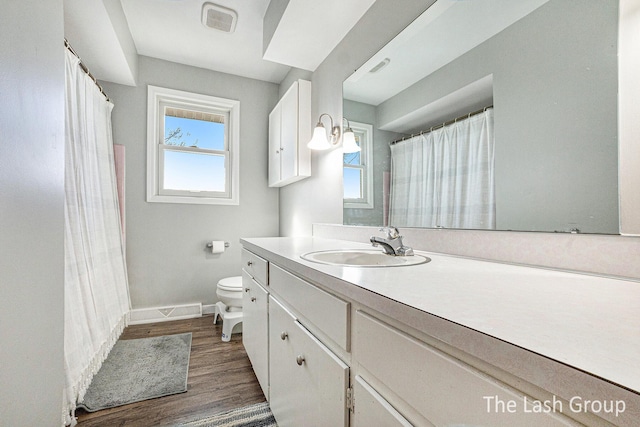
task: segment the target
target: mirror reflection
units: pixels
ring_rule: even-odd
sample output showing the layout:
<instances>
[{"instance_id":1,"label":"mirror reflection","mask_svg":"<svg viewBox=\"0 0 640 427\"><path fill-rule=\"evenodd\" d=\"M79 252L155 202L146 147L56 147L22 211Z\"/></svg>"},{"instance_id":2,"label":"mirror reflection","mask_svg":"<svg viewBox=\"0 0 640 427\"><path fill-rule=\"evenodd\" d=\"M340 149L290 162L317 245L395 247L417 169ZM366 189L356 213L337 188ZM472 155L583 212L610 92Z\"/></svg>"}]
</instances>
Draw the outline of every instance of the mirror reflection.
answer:
<instances>
[{"instance_id":1,"label":"mirror reflection","mask_svg":"<svg viewBox=\"0 0 640 427\"><path fill-rule=\"evenodd\" d=\"M525 0L516 2L505 0L439 0L344 82L343 116L348 119L363 150L356 156L345 153L345 185L344 224L381 226L390 223L399 227L430 227L618 234L617 140L617 51L618 1Z\"/></svg>"}]
</instances>

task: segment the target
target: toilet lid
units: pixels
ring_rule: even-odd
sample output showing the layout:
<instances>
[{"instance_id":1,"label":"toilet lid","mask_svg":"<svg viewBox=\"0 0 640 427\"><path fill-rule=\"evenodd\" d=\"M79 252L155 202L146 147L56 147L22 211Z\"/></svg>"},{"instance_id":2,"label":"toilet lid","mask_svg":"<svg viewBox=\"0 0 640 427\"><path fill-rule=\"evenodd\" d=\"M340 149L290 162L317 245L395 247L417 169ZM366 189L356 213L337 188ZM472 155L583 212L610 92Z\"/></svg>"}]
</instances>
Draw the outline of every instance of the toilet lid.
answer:
<instances>
[{"instance_id":1,"label":"toilet lid","mask_svg":"<svg viewBox=\"0 0 640 427\"><path fill-rule=\"evenodd\" d=\"M231 277L225 278L219 281L217 287L220 289L230 291L240 291L242 288L242 277L240 276Z\"/></svg>"}]
</instances>

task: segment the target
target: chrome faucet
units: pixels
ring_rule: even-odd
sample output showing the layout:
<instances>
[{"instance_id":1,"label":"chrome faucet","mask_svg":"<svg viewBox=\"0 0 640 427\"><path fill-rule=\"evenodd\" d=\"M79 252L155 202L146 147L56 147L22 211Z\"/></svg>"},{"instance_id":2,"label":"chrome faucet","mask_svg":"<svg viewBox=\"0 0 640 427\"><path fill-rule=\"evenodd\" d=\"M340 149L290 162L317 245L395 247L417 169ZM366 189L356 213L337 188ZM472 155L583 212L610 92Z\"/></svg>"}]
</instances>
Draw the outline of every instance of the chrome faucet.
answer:
<instances>
[{"instance_id":1,"label":"chrome faucet","mask_svg":"<svg viewBox=\"0 0 640 427\"><path fill-rule=\"evenodd\" d=\"M374 247L381 246L384 253L393 256L410 256L414 255L413 249L404 245L402 240L403 238L396 227L391 226L382 228L379 230L385 232L385 238L374 236L370 237L370 241Z\"/></svg>"}]
</instances>

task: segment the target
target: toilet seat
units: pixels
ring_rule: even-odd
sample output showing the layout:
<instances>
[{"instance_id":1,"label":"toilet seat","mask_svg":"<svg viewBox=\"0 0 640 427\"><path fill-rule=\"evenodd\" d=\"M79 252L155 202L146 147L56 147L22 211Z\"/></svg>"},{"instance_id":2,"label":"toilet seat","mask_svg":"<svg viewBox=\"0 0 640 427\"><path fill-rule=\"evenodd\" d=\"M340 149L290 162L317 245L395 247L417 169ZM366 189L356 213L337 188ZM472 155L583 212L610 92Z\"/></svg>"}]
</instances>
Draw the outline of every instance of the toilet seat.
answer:
<instances>
[{"instance_id":1,"label":"toilet seat","mask_svg":"<svg viewBox=\"0 0 640 427\"><path fill-rule=\"evenodd\" d=\"M218 282L217 287L222 290L234 292L232 291L238 291L238 292L242 290L242 276L233 276L235 277L230 277L222 279Z\"/></svg>"}]
</instances>

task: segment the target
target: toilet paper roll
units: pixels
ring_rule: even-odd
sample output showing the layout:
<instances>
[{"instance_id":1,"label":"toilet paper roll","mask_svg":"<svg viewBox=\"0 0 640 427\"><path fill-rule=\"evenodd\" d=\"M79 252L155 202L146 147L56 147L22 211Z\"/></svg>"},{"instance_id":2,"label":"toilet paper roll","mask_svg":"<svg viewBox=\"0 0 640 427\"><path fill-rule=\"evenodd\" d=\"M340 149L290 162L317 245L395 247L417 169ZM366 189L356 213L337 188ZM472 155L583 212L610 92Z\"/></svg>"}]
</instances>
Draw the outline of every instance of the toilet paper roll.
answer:
<instances>
[{"instance_id":1,"label":"toilet paper roll","mask_svg":"<svg viewBox=\"0 0 640 427\"><path fill-rule=\"evenodd\" d=\"M211 244L211 252L212 254L216 254L223 253L225 250L225 242L223 241L212 241Z\"/></svg>"}]
</instances>

